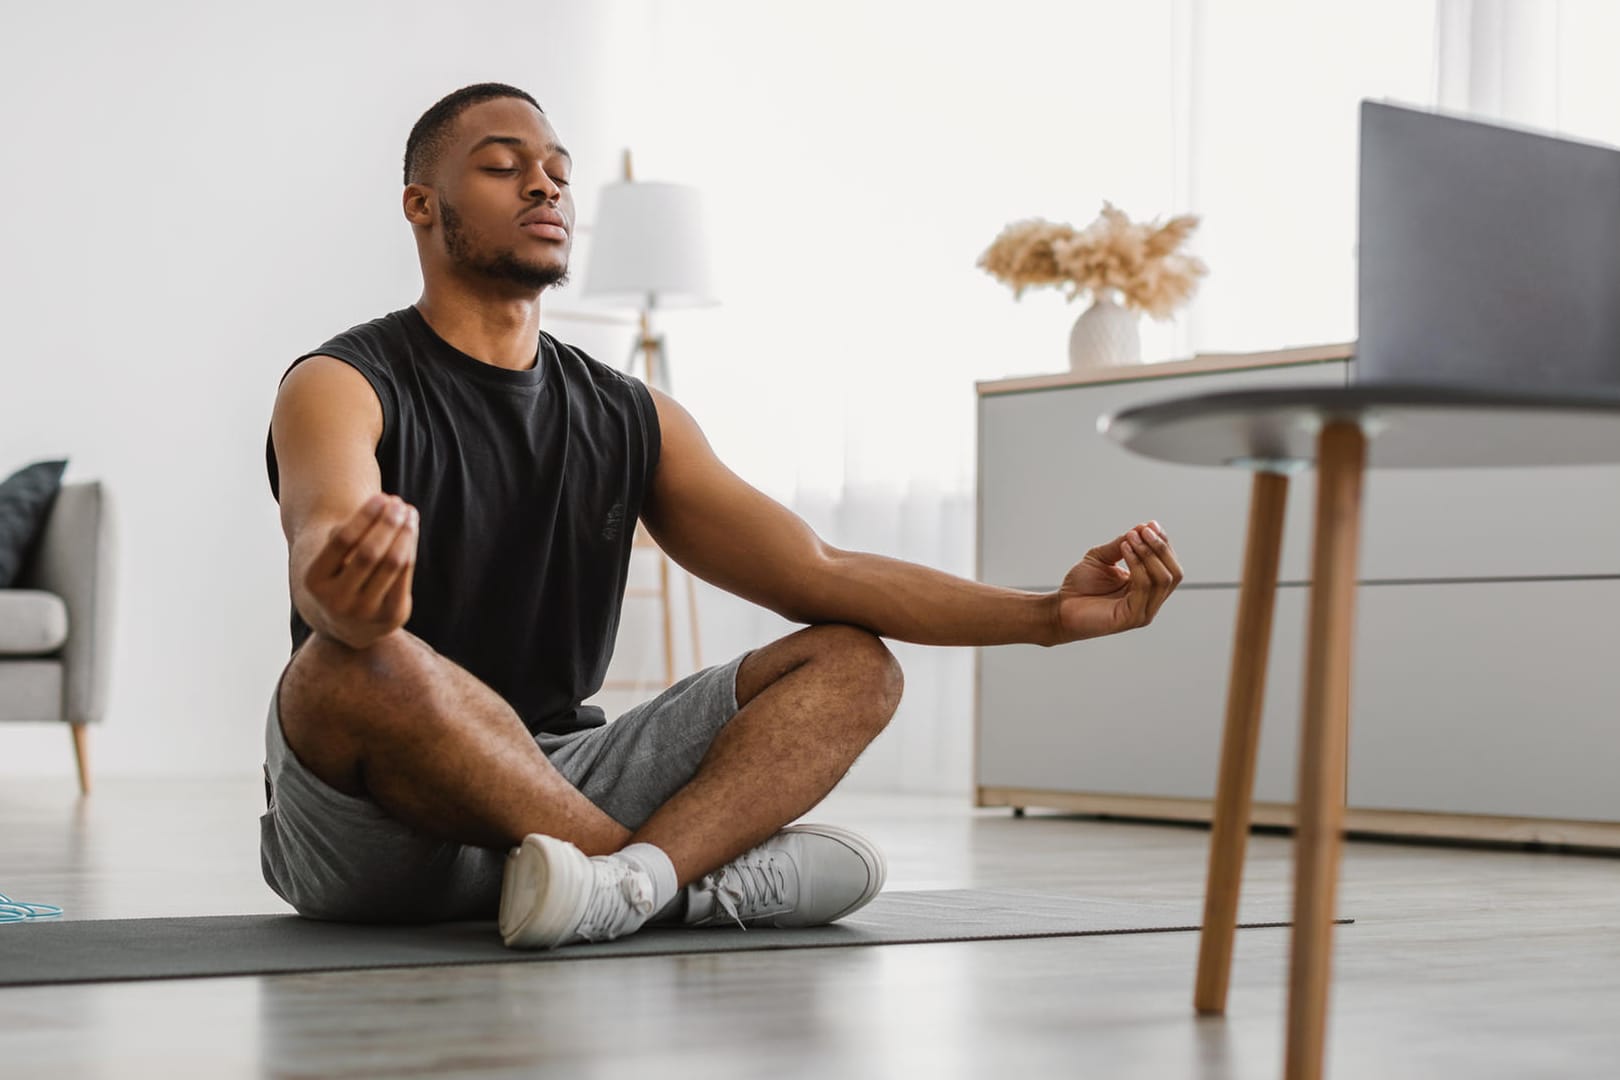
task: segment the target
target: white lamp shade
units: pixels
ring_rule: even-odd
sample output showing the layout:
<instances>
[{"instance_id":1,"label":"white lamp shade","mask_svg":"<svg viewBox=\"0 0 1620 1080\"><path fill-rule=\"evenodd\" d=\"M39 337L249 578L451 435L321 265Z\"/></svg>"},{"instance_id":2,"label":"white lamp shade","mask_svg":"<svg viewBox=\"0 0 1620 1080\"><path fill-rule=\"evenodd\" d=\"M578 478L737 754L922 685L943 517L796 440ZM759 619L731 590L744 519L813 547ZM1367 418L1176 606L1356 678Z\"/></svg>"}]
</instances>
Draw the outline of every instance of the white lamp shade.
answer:
<instances>
[{"instance_id":1,"label":"white lamp shade","mask_svg":"<svg viewBox=\"0 0 1620 1080\"><path fill-rule=\"evenodd\" d=\"M715 303L701 196L696 188L672 183L629 181L604 185L600 194L583 295L591 298L657 308L700 306Z\"/></svg>"}]
</instances>

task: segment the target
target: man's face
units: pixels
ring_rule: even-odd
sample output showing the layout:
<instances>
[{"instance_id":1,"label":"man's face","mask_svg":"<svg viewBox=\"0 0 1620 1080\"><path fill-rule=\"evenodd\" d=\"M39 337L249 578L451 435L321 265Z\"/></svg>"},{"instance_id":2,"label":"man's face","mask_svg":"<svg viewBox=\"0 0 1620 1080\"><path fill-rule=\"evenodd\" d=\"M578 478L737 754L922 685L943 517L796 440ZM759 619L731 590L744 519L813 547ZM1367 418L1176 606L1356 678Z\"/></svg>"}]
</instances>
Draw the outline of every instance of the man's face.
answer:
<instances>
[{"instance_id":1,"label":"man's face","mask_svg":"<svg viewBox=\"0 0 1620 1080\"><path fill-rule=\"evenodd\" d=\"M565 281L576 214L570 185L572 162L545 116L522 99L501 98L469 107L456 120L456 135L438 170L439 221L443 250L454 268L537 291Z\"/></svg>"}]
</instances>

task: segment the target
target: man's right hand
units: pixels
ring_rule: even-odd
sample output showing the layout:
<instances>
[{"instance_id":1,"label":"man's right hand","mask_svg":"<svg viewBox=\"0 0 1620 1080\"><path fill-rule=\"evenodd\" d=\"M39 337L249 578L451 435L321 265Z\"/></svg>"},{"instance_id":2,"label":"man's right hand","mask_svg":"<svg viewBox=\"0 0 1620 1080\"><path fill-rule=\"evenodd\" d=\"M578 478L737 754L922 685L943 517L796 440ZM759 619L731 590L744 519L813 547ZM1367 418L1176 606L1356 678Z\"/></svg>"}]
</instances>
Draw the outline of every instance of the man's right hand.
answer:
<instances>
[{"instance_id":1,"label":"man's right hand","mask_svg":"<svg viewBox=\"0 0 1620 1080\"><path fill-rule=\"evenodd\" d=\"M364 648L406 624L412 611L411 589L417 552L419 515L416 509L396 496L378 493L370 497L348 520L334 529L307 569L303 583L311 598L320 605L328 627L340 640L354 648Z\"/></svg>"}]
</instances>

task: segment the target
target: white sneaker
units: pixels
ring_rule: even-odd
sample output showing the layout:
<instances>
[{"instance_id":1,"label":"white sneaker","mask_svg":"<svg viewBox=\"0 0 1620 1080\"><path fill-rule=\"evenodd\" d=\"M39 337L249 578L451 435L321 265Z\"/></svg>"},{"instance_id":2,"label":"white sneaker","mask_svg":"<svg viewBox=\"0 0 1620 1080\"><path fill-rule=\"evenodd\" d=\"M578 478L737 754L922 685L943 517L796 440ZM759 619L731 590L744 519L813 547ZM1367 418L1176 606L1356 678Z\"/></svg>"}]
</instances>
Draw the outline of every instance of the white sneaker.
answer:
<instances>
[{"instance_id":1,"label":"white sneaker","mask_svg":"<svg viewBox=\"0 0 1620 1080\"><path fill-rule=\"evenodd\" d=\"M865 906L881 889L886 877L886 863L880 851L865 838L849 830L827 825L793 825L687 888L687 913L682 923L689 926L706 926L734 922L746 929L749 924L783 928L827 925Z\"/></svg>"},{"instance_id":2,"label":"white sneaker","mask_svg":"<svg viewBox=\"0 0 1620 1080\"><path fill-rule=\"evenodd\" d=\"M507 854L499 912L499 928L506 946L516 948L555 947L576 942L610 940L637 931L652 913L653 884L649 875L637 866L614 855L588 857L570 842L539 834L530 834Z\"/></svg>"}]
</instances>

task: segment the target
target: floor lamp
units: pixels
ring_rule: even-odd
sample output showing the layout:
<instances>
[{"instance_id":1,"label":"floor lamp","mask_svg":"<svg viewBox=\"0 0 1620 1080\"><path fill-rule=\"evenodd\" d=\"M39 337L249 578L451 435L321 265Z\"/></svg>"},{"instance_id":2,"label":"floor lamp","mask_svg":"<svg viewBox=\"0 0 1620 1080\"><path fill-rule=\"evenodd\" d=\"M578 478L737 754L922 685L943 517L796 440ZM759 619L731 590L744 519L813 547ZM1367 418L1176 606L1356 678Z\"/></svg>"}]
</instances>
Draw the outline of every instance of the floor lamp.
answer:
<instances>
[{"instance_id":1,"label":"floor lamp","mask_svg":"<svg viewBox=\"0 0 1620 1080\"><path fill-rule=\"evenodd\" d=\"M716 304L713 293L701 198L696 188L671 183L635 181L629 151L624 151L622 180L601 188L583 294L589 301L634 307L639 315L639 333L627 368L633 373L638 356L642 361L645 383L668 393L672 386L663 335L653 333L652 315L656 310ZM657 597L661 602L666 687L674 682L675 669L669 557L659 549L659 586L655 589L629 589L625 596ZM687 574L687 592L693 662L701 667L695 584ZM657 545L638 520L633 547L657 549ZM603 685L640 688L641 683L618 681Z\"/></svg>"}]
</instances>

